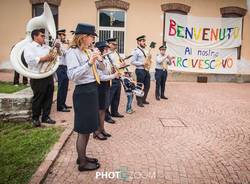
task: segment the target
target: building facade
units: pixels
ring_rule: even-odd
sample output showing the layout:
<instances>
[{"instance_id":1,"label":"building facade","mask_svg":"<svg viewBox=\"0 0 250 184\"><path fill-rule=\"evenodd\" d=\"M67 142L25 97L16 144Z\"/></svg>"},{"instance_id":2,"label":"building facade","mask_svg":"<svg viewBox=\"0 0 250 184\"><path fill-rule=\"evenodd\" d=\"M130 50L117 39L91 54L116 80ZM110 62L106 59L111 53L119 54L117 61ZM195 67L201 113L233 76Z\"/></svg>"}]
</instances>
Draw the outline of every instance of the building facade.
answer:
<instances>
[{"instance_id":1,"label":"building facade","mask_svg":"<svg viewBox=\"0 0 250 184\"><path fill-rule=\"evenodd\" d=\"M93 24L96 26L99 37L96 39L104 39L108 37L117 37L119 44L119 52L125 55L129 55L136 46L136 37L145 33L148 42L153 41L157 43L157 48L162 44L164 39L163 37L165 28L164 23L165 12L168 12L201 17L243 17L242 45L238 50L238 59L244 61L245 65L239 74L233 76L245 75L250 74L250 21L250 14L247 7L248 0L212 0L208 1L194 0L106 0L18 0L1 0L0 13L2 21L2 25L0 29L1 42L0 47L0 66L5 66L9 61L9 54L12 46L17 42L25 37L25 31L26 23L34 16L42 14L42 5L44 1L48 2L51 7L57 27L66 29L70 40L72 36L69 31L74 30L78 22L83 22ZM178 76L184 76L184 74L173 74L178 81ZM153 56L159 51L155 48L152 52Z\"/></svg>"}]
</instances>

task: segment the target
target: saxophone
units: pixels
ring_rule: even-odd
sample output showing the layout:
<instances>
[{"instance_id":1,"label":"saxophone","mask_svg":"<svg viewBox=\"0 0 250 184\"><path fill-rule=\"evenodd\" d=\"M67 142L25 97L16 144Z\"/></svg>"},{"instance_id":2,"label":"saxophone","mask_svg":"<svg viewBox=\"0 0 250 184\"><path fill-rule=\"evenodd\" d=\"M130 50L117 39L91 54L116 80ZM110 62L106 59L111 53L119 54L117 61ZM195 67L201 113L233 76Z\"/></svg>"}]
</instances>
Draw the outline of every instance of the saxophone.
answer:
<instances>
[{"instance_id":1,"label":"saxophone","mask_svg":"<svg viewBox=\"0 0 250 184\"><path fill-rule=\"evenodd\" d=\"M151 53L150 53L152 48L155 48L156 43L155 42L151 42L149 48L150 46L150 48L146 57L144 64L144 69L148 71L150 70L152 64L152 60Z\"/></svg>"}]
</instances>

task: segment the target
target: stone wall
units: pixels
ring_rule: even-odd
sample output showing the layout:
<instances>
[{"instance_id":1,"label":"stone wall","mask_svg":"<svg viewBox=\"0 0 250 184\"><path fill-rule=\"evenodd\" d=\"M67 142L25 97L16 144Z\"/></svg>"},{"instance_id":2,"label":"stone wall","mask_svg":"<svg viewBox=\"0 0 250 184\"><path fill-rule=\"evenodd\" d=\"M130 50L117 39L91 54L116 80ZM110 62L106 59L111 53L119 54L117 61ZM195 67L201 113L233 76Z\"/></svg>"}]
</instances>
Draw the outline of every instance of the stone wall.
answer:
<instances>
[{"instance_id":1,"label":"stone wall","mask_svg":"<svg viewBox=\"0 0 250 184\"><path fill-rule=\"evenodd\" d=\"M197 78L200 77L207 77L207 82L225 82L244 83L249 83L250 81L250 75L232 74L211 74L193 73L183 72L169 71L168 74L168 79L166 79L170 82L197 82ZM151 76L151 80L154 80L154 76L155 72L150 72Z\"/></svg>"},{"instance_id":2,"label":"stone wall","mask_svg":"<svg viewBox=\"0 0 250 184\"><path fill-rule=\"evenodd\" d=\"M0 122L20 122L29 121L31 118L31 101L33 94L31 88L27 88L25 89L20 91L12 94L6 94L0 93Z\"/></svg>"}]
</instances>

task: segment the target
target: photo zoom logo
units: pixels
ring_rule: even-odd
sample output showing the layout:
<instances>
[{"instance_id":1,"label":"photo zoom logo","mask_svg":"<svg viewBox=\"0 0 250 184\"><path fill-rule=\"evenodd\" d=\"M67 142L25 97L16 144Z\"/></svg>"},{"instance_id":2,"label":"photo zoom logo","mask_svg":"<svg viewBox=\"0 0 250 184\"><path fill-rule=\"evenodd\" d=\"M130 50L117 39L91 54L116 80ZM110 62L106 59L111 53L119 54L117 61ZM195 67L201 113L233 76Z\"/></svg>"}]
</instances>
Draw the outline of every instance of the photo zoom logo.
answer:
<instances>
[{"instance_id":1,"label":"photo zoom logo","mask_svg":"<svg viewBox=\"0 0 250 184\"><path fill-rule=\"evenodd\" d=\"M116 171L108 171L96 172L96 179L119 179L125 181L130 181L136 179L155 179L156 177L156 172L151 172L133 171L128 171L128 168L126 167L122 167Z\"/></svg>"}]
</instances>

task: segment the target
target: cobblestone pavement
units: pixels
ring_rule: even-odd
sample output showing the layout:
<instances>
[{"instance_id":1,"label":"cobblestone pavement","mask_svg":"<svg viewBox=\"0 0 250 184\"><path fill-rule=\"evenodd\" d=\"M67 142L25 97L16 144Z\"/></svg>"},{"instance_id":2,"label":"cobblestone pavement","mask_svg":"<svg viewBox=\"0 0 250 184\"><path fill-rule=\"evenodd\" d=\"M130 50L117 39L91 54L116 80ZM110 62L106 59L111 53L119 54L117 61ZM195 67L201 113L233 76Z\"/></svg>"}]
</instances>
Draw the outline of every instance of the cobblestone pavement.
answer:
<instances>
[{"instance_id":1,"label":"cobblestone pavement","mask_svg":"<svg viewBox=\"0 0 250 184\"><path fill-rule=\"evenodd\" d=\"M105 141L94 140L91 136L87 152L89 156L97 157L101 164L100 170L89 172L78 172L76 163L75 162L77 157L75 148L76 134L72 135L63 149L59 157L50 171L44 183L48 184L53 183L84 183L97 184L125 183L142 184L146 183L151 184L191 184L195 183L200 184L211 184L215 183L226 184L250 184L250 84L216 83L203 84L193 83L168 83L167 88L167 94L169 100L156 101L154 98L154 82L152 82L149 98L150 104L143 108L137 107L134 100L134 105L135 113L131 115L126 114L125 118L118 119L116 124L105 124L107 131L111 133L113 137ZM120 112L124 114L125 102L125 96L122 95L120 108ZM70 113L71 119L73 123L73 117Z\"/></svg>"}]
</instances>

